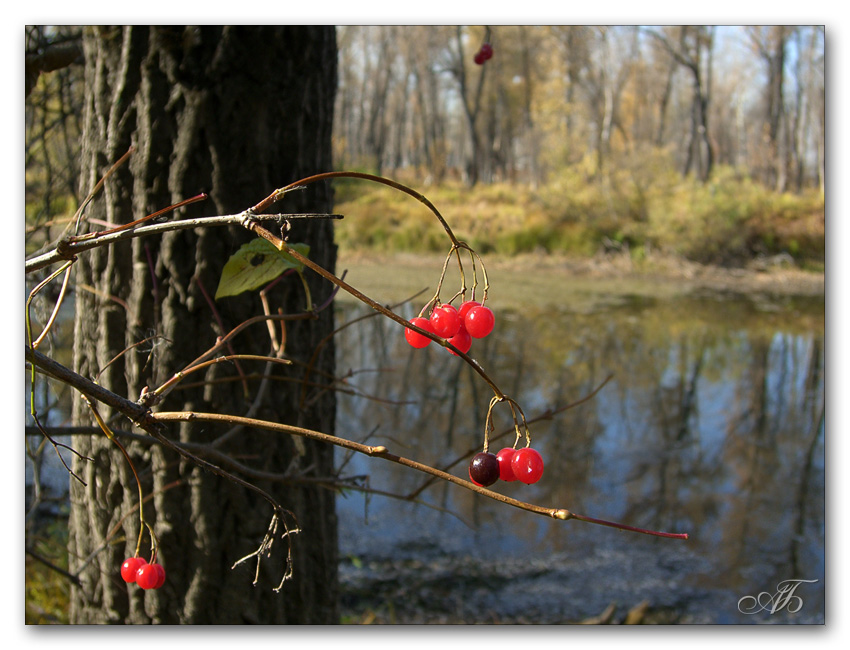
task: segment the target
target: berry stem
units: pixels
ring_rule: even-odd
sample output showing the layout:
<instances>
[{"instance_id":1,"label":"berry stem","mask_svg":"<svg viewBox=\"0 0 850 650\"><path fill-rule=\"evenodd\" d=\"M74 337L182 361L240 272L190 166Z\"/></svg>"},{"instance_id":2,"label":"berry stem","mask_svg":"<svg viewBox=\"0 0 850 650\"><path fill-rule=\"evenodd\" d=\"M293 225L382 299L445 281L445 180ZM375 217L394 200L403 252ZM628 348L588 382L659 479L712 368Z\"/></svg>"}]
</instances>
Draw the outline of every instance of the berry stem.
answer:
<instances>
[{"instance_id":1,"label":"berry stem","mask_svg":"<svg viewBox=\"0 0 850 650\"><path fill-rule=\"evenodd\" d=\"M605 379L588 394L577 400L554 409L550 409L543 413L532 418L526 422L534 423L546 420L551 420L557 415L568 410L576 407L593 399L614 376L609 374ZM424 481L421 485L404 497L409 500L415 499L426 489L433 484L436 478L432 476ZM472 448L463 453L450 463L442 467L443 471L447 471L458 464L463 461L471 455L477 452L477 448ZM514 449L522 436L515 428L505 430L492 438L492 441L498 440L512 433L518 434L514 443Z\"/></svg>"},{"instance_id":2,"label":"berry stem","mask_svg":"<svg viewBox=\"0 0 850 650\"><path fill-rule=\"evenodd\" d=\"M338 287L393 321L424 336L454 352L472 366L498 397L503 398L507 397L476 361L444 339L415 325L366 295L312 260L304 256L255 221L244 224L246 228L267 240L302 264L326 279Z\"/></svg>"},{"instance_id":3,"label":"berry stem","mask_svg":"<svg viewBox=\"0 0 850 650\"><path fill-rule=\"evenodd\" d=\"M494 426L492 422L492 413L495 405L506 400L510 408L514 424L514 429L516 433L516 439L514 443L514 449L522 436L520 417L522 421L522 427L525 431L526 443L526 447L530 447L531 441L530 432L524 412L517 402L513 399L505 395L496 395L491 399L485 420L484 451L487 452L489 445L489 435L494 430ZM518 411L520 418L516 417Z\"/></svg>"},{"instance_id":4,"label":"berry stem","mask_svg":"<svg viewBox=\"0 0 850 650\"><path fill-rule=\"evenodd\" d=\"M151 535L152 549L152 557L151 562L153 562L156 554L156 549L155 536L152 529L145 520L143 510L144 499L142 486L133 463L128 453L124 447L117 439L89 398L83 393L82 398L87 404L92 412L97 423L103 432L109 440L118 446L125 458L136 480L139 498L139 508L140 528L135 550L134 557L139 556L144 530L147 527Z\"/></svg>"}]
</instances>

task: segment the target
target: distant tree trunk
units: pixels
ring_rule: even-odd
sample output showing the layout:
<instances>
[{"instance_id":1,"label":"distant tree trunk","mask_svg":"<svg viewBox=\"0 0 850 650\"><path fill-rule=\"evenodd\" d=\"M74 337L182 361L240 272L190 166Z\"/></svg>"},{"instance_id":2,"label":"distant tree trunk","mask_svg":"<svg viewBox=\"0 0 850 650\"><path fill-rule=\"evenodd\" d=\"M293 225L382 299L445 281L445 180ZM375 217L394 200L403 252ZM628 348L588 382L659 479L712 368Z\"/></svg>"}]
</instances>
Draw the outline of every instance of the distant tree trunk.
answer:
<instances>
[{"instance_id":1,"label":"distant tree trunk","mask_svg":"<svg viewBox=\"0 0 850 650\"><path fill-rule=\"evenodd\" d=\"M135 154L109 181L87 211L87 217L123 224L206 190L210 199L186 209L184 217L239 212L291 181L332 167L330 143L336 75L336 47L333 27L176 27L98 27L85 30L86 92L81 183L84 195L107 167L134 145ZM289 474L291 482L256 483L297 515L301 532L293 536L294 578L274 593L285 569L286 542L278 539L275 556L263 562L258 585L253 587L254 564L230 566L258 547L272 517L269 505L253 493L202 470L159 447L133 442L127 444L151 501L144 507L160 541L160 560L168 573L164 588L146 592L119 579L121 561L133 554L139 529L137 488L123 456L103 436L79 441L79 450L95 462L75 462L88 487L71 480L70 570L79 571L83 586L72 593L72 623L257 624L337 623L337 528L333 493L298 480L330 477L333 470L333 448L307 443L299 450L292 440L245 428L217 450L261 471ZM82 254L76 266L75 369L112 390L136 400L145 386L155 387L208 349L217 337L263 309L255 292L216 302L223 329L219 329L203 292L214 294L224 262L249 237L242 228L218 228L145 238ZM247 380L247 394L232 364L217 364L171 394L160 408L168 410L205 410L244 416L257 392L258 380ZM301 404L298 363L282 371L254 416L334 433L335 400L331 391ZM316 346L333 329L332 310L326 309L316 318L286 324L286 357L307 362ZM310 243L310 258L332 270L336 254L330 222L316 220L293 228L290 241ZM316 184L277 205L287 211L328 211L333 204L330 189ZM272 309L299 314L305 306L304 290L297 278L285 278L271 294ZM267 327L261 323L233 340L237 352L268 355L270 347ZM172 428L172 438L183 443L210 442L225 430L189 423ZM317 372L333 372L334 350L329 344L319 357ZM314 302L321 303L330 290L314 276L308 276ZM93 422L84 404L75 404L76 422ZM242 362L245 374L262 373L264 364ZM127 349L143 339L154 336L150 344ZM142 552L149 558L147 537Z\"/></svg>"},{"instance_id":2,"label":"distant tree trunk","mask_svg":"<svg viewBox=\"0 0 850 650\"><path fill-rule=\"evenodd\" d=\"M387 104L390 87L392 83L392 45L390 41L390 35L387 30L381 29L378 33L381 39L379 57L375 68L372 90L369 99L369 106L368 123L366 133L366 143L368 151L374 162L375 174L382 175L384 163L384 155L388 140L387 112L388 108Z\"/></svg>"},{"instance_id":3,"label":"distant tree trunk","mask_svg":"<svg viewBox=\"0 0 850 650\"><path fill-rule=\"evenodd\" d=\"M660 147L664 145L668 107L672 93L674 76L678 65L674 57L670 57L665 79L665 85L660 99L658 112L659 112L658 124L654 141L655 146Z\"/></svg>"},{"instance_id":4,"label":"distant tree trunk","mask_svg":"<svg viewBox=\"0 0 850 650\"><path fill-rule=\"evenodd\" d=\"M797 192L801 191L805 182L806 170L806 146L808 130L810 123L810 97L811 58L816 38L816 31L812 29L809 43L804 47L803 42L804 31L798 28L795 32L795 44L799 53L795 67L796 87L793 126L793 132L791 157L793 162L793 179L794 187Z\"/></svg>"},{"instance_id":5,"label":"distant tree trunk","mask_svg":"<svg viewBox=\"0 0 850 650\"><path fill-rule=\"evenodd\" d=\"M774 185L778 191L784 191L787 186L788 175L786 166L787 162L784 132L785 111L784 106L784 75L787 28L782 25L772 27L771 50L766 53L768 67L767 108L768 133L771 158L773 163Z\"/></svg>"},{"instance_id":6,"label":"distant tree trunk","mask_svg":"<svg viewBox=\"0 0 850 650\"><path fill-rule=\"evenodd\" d=\"M468 85L465 56L463 44L463 30L461 26L457 26L456 33L456 59L452 70L458 83L461 101L469 133L471 149L466 161L466 168L467 184L471 187L477 184L480 178L481 170L482 148L478 131L478 116L480 109L482 92L486 70L489 66L480 66L478 81L473 97L470 97L471 91Z\"/></svg>"},{"instance_id":7,"label":"distant tree trunk","mask_svg":"<svg viewBox=\"0 0 850 650\"><path fill-rule=\"evenodd\" d=\"M694 170L699 181L705 183L711 175L714 159L709 132L708 119L711 90L712 58L713 50L713 27L682 26L678 28L679 34L679 43L675 45L668 36L654 31L648 32L666 48L671 57L690 72L691 80L691 124L685 148L685 159L681 174L686 175Z\"/></svg>"},{"instance_id":8,"label":"distant tree trunk","mask_svg":"<svg viewBox=\"0 0 850 650\"><path fill-rule=\"evenodd\" d=\"M519 26L522 47L523 93L522 109L524 138L528 167L529 182L535 189L542 181L539 163L540 145L533 117L533 100L535 92L533 80L534 67L533 60L535 55L534 47L537 42L534 38L529 37L524 26Z\"/></svg>"},{"instance_id":9,"label":"distant tree trunk","mask_svg":"<svg viewBox=\"0 0 850 650\"><path fill-rule=\"evenodd\" d=\"M764 136L767 149L767 163L764 181L773 186L779 191L784 191L788 183L788 155L784 99L784 76L786 43L791 31L786 25L776 25L765 28L757 27L749 27L749 33L755 48L767 67L767 82L764 93Z\"/></svg>"},{"instance_id":10,"label":"distant tree trunk","mask_svg":"<svg viewBox=\"0 0 850 650\"><path fill-rule=\"evenodd\" d=\"M579 115L577 91L580 87L582 70L586 68L588 63L589 33L590 28L586 26L566 26L553 28L561 44L564 59L565 93L564 129L567 148L567 160L571 163L577 162L583 154L578 148L570 145L579 141L576 132L577 115Z\"/></svg>"}]
</instances>

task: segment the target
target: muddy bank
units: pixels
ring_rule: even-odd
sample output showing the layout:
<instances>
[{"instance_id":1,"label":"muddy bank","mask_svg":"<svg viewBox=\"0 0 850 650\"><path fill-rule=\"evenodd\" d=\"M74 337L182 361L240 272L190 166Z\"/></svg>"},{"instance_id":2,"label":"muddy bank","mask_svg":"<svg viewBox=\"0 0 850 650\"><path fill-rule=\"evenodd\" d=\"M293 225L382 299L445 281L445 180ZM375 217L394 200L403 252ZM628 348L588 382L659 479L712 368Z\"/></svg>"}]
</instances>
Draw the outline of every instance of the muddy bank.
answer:
<instances>
[{"instance_id":1,"label":"muddy bank","mask_svg":"<svg viewBox=\"0 0 850 650\"><path fill-rule=\"evenodd\" d=\"M468 555L445 555L438 544L421 543L393 548L393 555L379 553L344 560L340 567L342 621L349 623L402 624L811 624L823 623L823 616L815 611L781 612L746 615L738 611L739 594L693 582L694 572L711 571L707 561L683 547L668 547L663 553L647 548L618 549L595 546L580 556L562 553L523 557L502 557L496 562Z\"/></svg>"}]
</instances>

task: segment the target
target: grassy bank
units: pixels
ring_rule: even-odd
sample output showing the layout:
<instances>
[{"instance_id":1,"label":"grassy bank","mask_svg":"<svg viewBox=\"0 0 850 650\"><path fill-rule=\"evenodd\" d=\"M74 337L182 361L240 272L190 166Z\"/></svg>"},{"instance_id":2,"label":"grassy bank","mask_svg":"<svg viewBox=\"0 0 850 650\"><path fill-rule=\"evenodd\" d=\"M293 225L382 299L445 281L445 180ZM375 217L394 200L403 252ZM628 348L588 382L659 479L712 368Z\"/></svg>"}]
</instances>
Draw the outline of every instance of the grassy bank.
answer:
<instances>
[{"instance_id":1,"label":"grassy bank","mask_svg":"<svg viewBox=\"0 0 850 650\"><path fill-rule=\"evenodd\" d=\"M773 192L730 169L718 169L710 183L704 185L663 170L642 182L634 170L615 173L601 181L574 166L539 188L502 183L469 188L457 181L426 187L413 178L395 177L425 195L439 209L458 237L468 242L479 254L494 253L510 256L528 253L563 254L587 258L602 251L625 251L637 262L654 251L699 263L738 267L766 257L779 256L799 267L822 271L824 259L824 199L818 190L797 194ZM347 216L338 227L338 240L343 251L404 252L444 252L449 245L444 232L427 207L401 192L369 182L345 179L336 183L337 211Z\"/></svg>"}]
</instances>

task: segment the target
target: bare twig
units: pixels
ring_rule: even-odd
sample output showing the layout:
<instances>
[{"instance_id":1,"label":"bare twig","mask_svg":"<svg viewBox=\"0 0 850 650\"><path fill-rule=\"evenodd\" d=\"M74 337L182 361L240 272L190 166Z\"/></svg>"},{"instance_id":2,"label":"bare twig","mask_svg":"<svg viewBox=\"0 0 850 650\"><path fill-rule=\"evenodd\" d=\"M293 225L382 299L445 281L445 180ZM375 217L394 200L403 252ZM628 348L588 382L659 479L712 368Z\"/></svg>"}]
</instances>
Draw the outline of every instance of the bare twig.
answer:
<instances>
[{"instance_id":1,"label":"bare twig","mask_svg":"<svg viewBox=\"0 0 850 650\"><path fill-rule=\"evenodd\" d=\"M390 453L384 445L367 445L327 434L296 426L215 413L202 413L191 411L181 412L161 412L151 415L156 420L162 422L170 421L238 423L248 427L299 436L331 444L373 457L378 457L423 472L465 488L504 504L513 506L523 510L561 520L576 519L582 521L655 536L684 539L689 536L685 533L671 533L648 530L577 514L563 508L550 508L532 504L500 494L420 462Z\"/></svg>"},{"instance_id":2,"label":"bare twig","mask_svg":"<svg viewBox=\"0 0 850 650\"><path fill-rule=\"evenodd\" d=\"M163 223L143 225L133 229L120 231L90 239L74 241L64 240L52 250L27 260L25 266L25 273L30 273L55 263L66 260L73 256L96 247L109 245L133 238L179 230L234 225L239 225L244 218L244 214L237 214L178 220ZM279 223L294 219L324 218L335 219L343 219L342 214L298 213L296 214L276 214L258 215L257 219L272 221Z\"/></svg>"}]
</instances>

